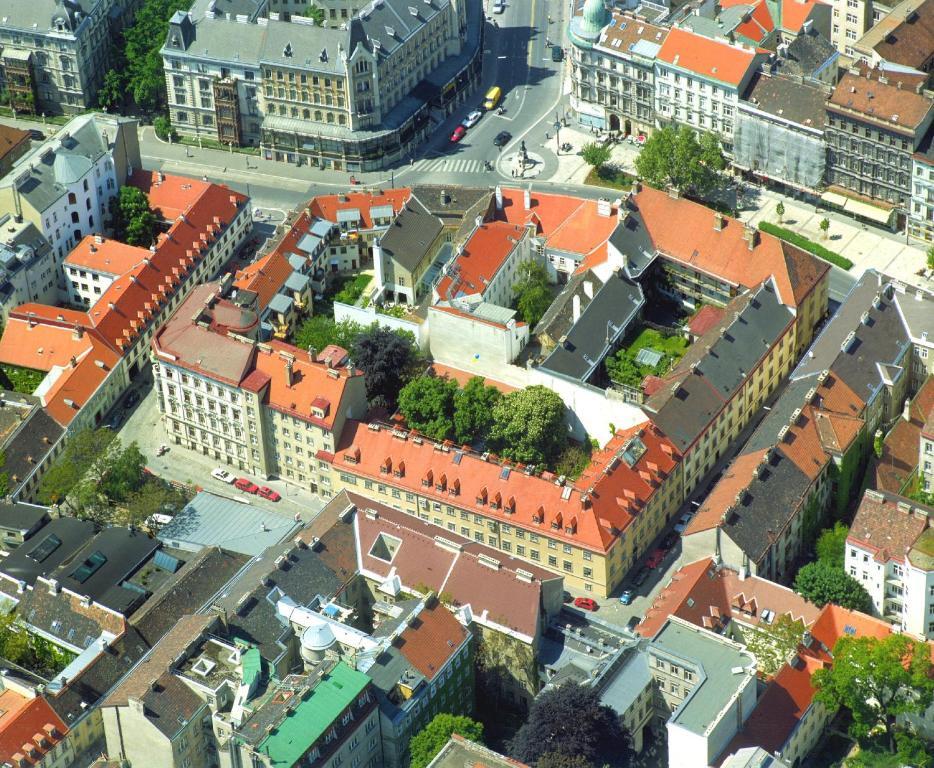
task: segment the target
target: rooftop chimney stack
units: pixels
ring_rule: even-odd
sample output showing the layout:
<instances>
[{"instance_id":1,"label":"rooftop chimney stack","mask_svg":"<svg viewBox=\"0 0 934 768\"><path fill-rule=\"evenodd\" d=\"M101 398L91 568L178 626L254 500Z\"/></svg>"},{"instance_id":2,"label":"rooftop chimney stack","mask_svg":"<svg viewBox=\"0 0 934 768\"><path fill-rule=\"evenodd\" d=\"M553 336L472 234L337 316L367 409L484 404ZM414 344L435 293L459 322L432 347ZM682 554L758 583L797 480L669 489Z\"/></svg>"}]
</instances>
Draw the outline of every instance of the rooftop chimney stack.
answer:
<instances>
[{"instance_id":1,"label":"rooftop chimney stack","mask_svg":"<svg viewBox=\"0 0 934 768\"><path fill-rule=\"evenodd\" d=\"M530 186L523 190L523 202L525 211L531 209L531 186Z\"/></svg>"},{"instance_id":2,"label":"rooftop chimney stack","mask_svg":"<svg viewBox=\"0 0 934 768\"><path fill-rule=\"evenodd\" d=\"M744 231L744 240L746 241L748 250L753 252L758 242L758 232L754 227L747 225Z\"/></svg>"},{"instance_id":3,"label":"rooftop chimney stack","mask_svg":"<svg viewBox=\"0 0 934 768\"><path fill-rule=\"evenodd\" d=\"M291 360L287 360L285 364L285 368L287 384L288 388L292 386L294 382L293 369L293 364Z\"/></svg>"},{"instance_id":4,"label":"rooftop chimney stack","mask_svg":"<svg viewBox=\"0 0 934 768\"><path fill-rule=\"evenodd\" d=\"M503 195L501 186L497 185L495 188L495 201L497 210L503 210Z\"/></svg>"},{"instance_id":5,"label":"rooftop chimney stack","mask_svg":"<svg viewBox=\"0 0 934 768\"><path fill-rule=\"evenodd\" d=\"M718 232L723 230L724 226L724 218L723 214L718 211L714 213L714 230Z\"/></svg>"},{"instance_id":6,"label":"rooftop chimney stack","mask_svg":"<svg viewBox=\"0 0 934 768\"><path fill-rule=\"evenodd\" d=\"M309 346L308 349L309 362L313 363L317 362L317 349L313 346Z\"/></svg>"}]
</instances>

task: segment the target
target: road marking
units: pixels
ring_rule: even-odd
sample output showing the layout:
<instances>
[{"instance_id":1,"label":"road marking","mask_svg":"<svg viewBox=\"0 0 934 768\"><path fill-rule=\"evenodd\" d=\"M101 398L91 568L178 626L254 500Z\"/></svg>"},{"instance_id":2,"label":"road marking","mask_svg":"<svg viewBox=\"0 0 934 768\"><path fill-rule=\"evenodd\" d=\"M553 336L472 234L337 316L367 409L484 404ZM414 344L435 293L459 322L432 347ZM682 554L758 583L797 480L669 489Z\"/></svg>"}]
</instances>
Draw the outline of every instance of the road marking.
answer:
<instances>
[{"instance_id":1,"label":"road marking","mask_svg":"<svg viewBox=\"0 0 934 768\"><path fill-rule=\"evenodd\" d=\"M532 60L532 46L533 48L531 37L526 45L528 45L527 64L529 68L531 68ZM533 26L535 15L535 10L536 0L532 0L531 6L530 21L530 27L534 27Z\"/></svg>"},{"instance_id":2,"label":"road marking","mask_svg":"<svg viewBox=\"0 0 934 768\"><path fill-rule=\"evenodd\" d=\"M496 57L500 60L504 60L507 59L507 56L503 55L501 55L499 56Z\"/></svg>"}]
</instances>

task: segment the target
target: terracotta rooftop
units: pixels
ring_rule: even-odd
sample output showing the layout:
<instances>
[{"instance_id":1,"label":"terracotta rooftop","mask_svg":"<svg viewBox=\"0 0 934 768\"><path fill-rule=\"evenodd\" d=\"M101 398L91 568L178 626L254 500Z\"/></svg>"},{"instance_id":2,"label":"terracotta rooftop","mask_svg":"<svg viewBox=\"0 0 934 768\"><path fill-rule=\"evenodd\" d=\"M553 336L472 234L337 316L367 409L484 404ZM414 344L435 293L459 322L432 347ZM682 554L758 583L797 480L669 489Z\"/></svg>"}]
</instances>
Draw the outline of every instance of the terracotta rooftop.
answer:
<instances>
[{"instance_id":1,"label":"terracotta rooftop","mask_svg":"<svg viewBox=\"0 0 934 768\"><path fill-rule=\"evenodd\" d=\"M45 763L44 757L67 735L69 730L42 695L30 698L12 689L6 689L0 693L0 764L9 765L38 766Z\"/></svg>"},{"instance_id":2,"label":"terracotta rooftop","mask_svg":"<svg viewBox=\"0 0 934 768\"><path fill-rule=\"evenodd\" d=\"M442 301L465 296L483 295L489 285L526 234L524 227L508 223L495 221L480 225L464 245L462 252L456 255L450 266L449 271L439 282L436 289Z\"/></svg>"},{"instance_id":3,"label":"terracotta rooftop","mask_svg":"<svg viewBox=\"0 0 934 768\"><path fill-rule=\"evenodd\" d=\"M876 489L893 493L900 493L910 479L919 462L920 436L926 429L927 422L934 417L934 377L928 377L908 406L908 419L900 418L884 439L882 457L872 457Z\"/></svg>"},{"instance_id":4,"label":"terracotta rooftop","mask_svg":"<svg viewBox=\"0 0 934 768\"><path fill-rule=\"evenodd\" d=\"M598 45L614 52L628 52L631 46L641 40L645 40L661 47L668 32L666 28L648 23L647 21L627 13L614 12L611 22L604 30Z\"/></svg>"},{"instance_id":5,"label":"terracotta rooftop","mask_svg":"<svg viewBox=\"0 0 934 768\"><path fill-rule=\"evenodd\" d=\"M801 620L809 627L818 617L820 609L788 588L767 580L752 576L741 578L737 572L728 568L716 566L711 558L706 558L683 567L673 575L671 581L657 596L635 631L644 637L653 637L672 614L706 629L718 630L726 625L731 618L749 625L770 624L777 616L790 615L793 620Z\"/></svg>"},{"instance_id":6,"label":"terracotta rooftop","mask_svg":"<svg viewBox=\"0 0 934 768\"><path fill-rule=\"evenodd\" d=\"M923 124L930 111L934 108L934 101L912 88L899 83L897 74L889 72L887 82L881 81L886 77L878 70L873 70L863 67L863 74L845 73L835 88L828 102L828 108L834 108L836 112L853 115L893 130L910 133Z\"/></svg>"},{"instance_id":7,"label":"terracotta rooftop","mask_svg":"<svg viewBox=\"0 0 934 768\"><path fill-rule=\"evenodd\" d=\"M209 182L189 177L169 175L162 172L136 169L130 177L129 184L142 190L147 194L151 208L155 210L167 221L174 221L178 216L187 212L213 184Z\"/></svg>"},{"instance_id":8,"label":"terracotta rooftop","mask_svg":"<svg viewBox=\"0 0 934 768\"><path fill-rule=\"evenodd\" d=\"M713 79L732 86L738 86L757 63L757 51L749 47L730 43L724 40L713 39L674 26L670 31L658 55L658 60L709 79Z\"/></svg>"},{"instance_id":9,"label":"terracotta rooftop","mask_svg":"<svg viewBox=\"0 0 934 768\"><path fill-rule=\"evenodd\" d=\"M881 564L891 561L904 563L906 554L929 526L929 514L934 515L933 509L892 494L868 490L861 500L847 538L847 546L856 546L873 554L874 559Z\"/></svg>"},{"instance_id":10,"label":"terracotta rooftop","mask_svg":"<svg viewBox=\"0 0 934 768\"><path fill-rule=\"evenodd\" d=\"M455 654L461 645L469 636L468 630L459 623L455 616L436 600L430 601L417 617L399 637L395 644L398 649L413 667L424 676L429 682L433 680L451 656Z\"/></svg>"},{"instance_id":11,"label":"terracotta rooftop","mask_svg":"<svg viewBox=\"0 0 934 768\"><path fill-rule=\"evenodd\" d=\"M359 225L352 228L368 230L374 227L372 210L390 204L396 214L400 211L411 196L411 190L405 187L374 192L355 192L316 196L309 201L308 206L312 216L338 224L338 211L359 211Z\"/></svg>"},{"instance_id":12,"label":"terracotta rooftop","mask_svg":"<svg viewBox=\"0 0 934 768\"><path fill-rule=\"evenodd\" d=\"M68 255L65 259L66 265L112 275L123 275L151 255L148 249L125 244L113 239L88 235Z\"/></svg>"},{"instance_id":13,"label":"terracotta rooftop","mask_svg":"<svg viewBox=\"0 0 934 768\"><path fill-rule=\"evenodd\" d=\"M286 281L294 271L283 251L278 249L238 271L232 285L239 289L248 290L257 293L257 308L261 312L266 308L273 297L279 292Z\"/></svg>"},{"instance_id":14,"label":"terracotta rooftop","mask_svg":"<svg viewBox=\"0 0 934 768\"><path fill-rule=\"evenodd\" d=\"M685 530L683 535L688 535L719 527L727 509L735 503L736 496L748 486L755 475L756 469L762 461L766 451L742 454L733 459L724 471L720 479L715 485Z\"/></svg>"},{"instance_id":15,"label":"terracotta rooftop","mask_svg":"<svg viewBox=\"0 0 934 768\"><path fill-rule=\"evenodd\" d=\"M811 16L815 8L828 5L822 0L781 0L781 21L780 25L782 29L795 33L799 32L804 24Z\"/></svg>"},{"instance_id":16,"label":"terracotta rooftop","mask_svg":"<svg viewBox=\"0 0 934 768\"><path fill-rule=\"evenodd\" d=\"M719 323L724 318L725 310L710 304L704 304L698 312L691 318L686 327L690 334L697 337L701 336Z\"/></svg>"}]
</instances>

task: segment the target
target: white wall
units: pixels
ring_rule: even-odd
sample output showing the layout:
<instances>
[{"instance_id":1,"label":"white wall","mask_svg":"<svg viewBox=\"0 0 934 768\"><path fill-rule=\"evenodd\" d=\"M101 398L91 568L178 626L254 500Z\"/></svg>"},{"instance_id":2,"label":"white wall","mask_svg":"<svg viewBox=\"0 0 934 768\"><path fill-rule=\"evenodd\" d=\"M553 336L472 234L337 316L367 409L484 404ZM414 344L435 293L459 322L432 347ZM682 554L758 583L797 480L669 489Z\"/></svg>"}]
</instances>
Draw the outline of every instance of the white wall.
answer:
<instances>
[{"instance_id":1,"label":"white wall","mask_svg":"<svg viewBox=\"0 0 934 768\"><path fill-rule=\"evenodd\" d=\"M364 308L351 306L340 302L334 302L334 319L338 322L349 320L367 327L377 322L382 327L394 330L403 330L413 333L420 349L427 350L429 341L428 323L421 323L394 317L377 312L374 306Z\"/></svg>"},{"instance_id":2,"label":"white wall","mask_svg":"<svg viewBox=\"0 0 934 768\"><path fill-rule=\"evenodd\" d=\"M457 350L459 356L471 357L478 355L488 362L506 364L512 363L529 341L529 330L527 324L517 325L512 321L504 326L470 317L465 317L429 307L428 322L430 329L430 346L432 355L437 359L441 359L452 350Z\"/></svg>"},{"instance_id":3,"label":"white wall","mask_svg":"<svg viewBox=\"0 0 934 768\"><path fill-rule=\"evenodd\" d=\"M707 740L701 735L694 733L670 720L666 724L668 732L668 760L667 765L671 768L708 768L707 749Z\"/></svg>"},{"instance_id":4,"label":"white wall","mask_svg":"<svg viewBox=\"0 0 934 768\"><path fill-rule=\"evenodd\" d=\"M904 620L905 629L910 633L934 641L934 613L931 608L934 604L934 571L927 571L916 568L910 564L906 564L905 575L903 582L905 589L903 601L905 609Z\"/></svg>"}]
</instances>

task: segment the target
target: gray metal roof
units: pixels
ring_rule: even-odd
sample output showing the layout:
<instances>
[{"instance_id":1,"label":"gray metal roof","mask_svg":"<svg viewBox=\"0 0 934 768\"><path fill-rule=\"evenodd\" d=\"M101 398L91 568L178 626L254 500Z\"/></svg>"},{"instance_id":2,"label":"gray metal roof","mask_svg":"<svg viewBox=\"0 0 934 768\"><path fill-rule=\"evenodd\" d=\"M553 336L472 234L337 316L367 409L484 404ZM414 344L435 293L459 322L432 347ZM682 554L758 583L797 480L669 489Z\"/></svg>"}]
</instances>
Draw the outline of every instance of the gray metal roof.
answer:
<instances>
[{"instance_id":1,"label":"gray metal roof","mask_svg":"<svg viewBox=\"0 0 934 768\"><path fill-rule=\"evenodd\" d=\"M104 0L67 0L64 4L59 0L31 0L27 2L20 0L4 0L0 5L0 29L11 28L27 29L34 33L38 31L42 33L52 30L52 18L61 13L66 20L66 35L68 32L67 27L75 27L80 23L81 17L78 13L86 17L105 5Z\"/></svg>"},{"instance_id":2,"label":"gray metal roof","mask_svg":"<svg viewBox=\"0 0 934 768\"><path fill-rule=\"evenodd\" d=\"M745 670L751 670L753 679L749 684L754 685L755 658L751 654L734 646L730 641L713 635L695 626L669 619L652 640L650 647L653 654L669 655L690 663L698 672L698 681L682 703L673 713L670 721L700 735L710 727L750 676ZM737 668L742 668L742 672L733 672Z\"/></svg>"},{"instance_id":3,"label":"gray metal roof","mask_svg":"<svg viewBox=\"0 0 934 768\"><path fill-rule=\"evenodd\" d=\"M428 211L417 198L412 195L380 240L382 252L411 272L425 256L443 228L442 222Z\"/></svg>"},{"instance_id":4,"label":"gray metal roof","mask_svg":"<svg viewBox=\"0 0 934 768\"><path fill-rule=\"evenodd\" d=\"M267 547L279 543L302 525L290 517L204 491L195 496L173 520L160 531L159 538L171 547L194 552L204 547L218 546L231 551L249 555L260 555Z\"/></svg>"},{"instance_id":5,"label":"gray metal roof","mask_svg":"<svg viewBox=\"0 0 934 768\"><path fill-rule=\"evenodd\" d=\"M50 511L47 507L26 503L0 501L0 528L19 531L20 533L25 534L48 517Z\"/></svg>"},{"instance_id":6,"label":"gray metal roof","mask_svg":"<svg viewBox=\"0 0 934 768\"><path fill-rule=\"evenodd\" d=\"M305 289L311 280L308 276L296 271L289 275L284 284L287 289L294 291L301 291Z\"/></svg>"},{"instance_id":7,"label":"gray metal roof","mask_svg":"<svg viewBox=\"0 0 934 768\"><path fill-rule=\"evenodd\" d=\"M305 234L298 242L296 246L299 249L307 253L314 253L315 251L322 241L321 238L312 234Z\"/></svg>"},{"instance_id":8,"label":"gray metal roof","mask_svg":"<svg viewBox=\"0 0 934 768\"><path fill-rule=\"evenodd\" d=\"M68 560L94 536L94 525L88 521L65 517L54 519L38 531L24 544L0 563L0 571L11 578L22 581L31 586L35 584L37 577L50 575L59 565Z\"/></svg>"},{"instance_id":9,"label":"gray metal roof","mask_svg":"<svg viewBox=\"0 0 934 768\"><path fill-rule=\"evenodd\" d=\"M283 314L287 314L291 309L294 302L293 301L292 297L280 293L273 296L269 302L268 307L271 311Z\"/></svg>"},{"instance_id":10,"label":"gray metal roof","mask_svg":"<svg viewBox=\"0 0 934 768\"><path fill-rule=\"evenodd\" d=\"M640 285L631 281L620 271L599 287L592 300L582 312L578 320L568 331L564 342L558 344L541 365L543 368L580 381L587 381L593 374L616 343L624 334L644 304L644 296Z\"/></svg>"},{"instance_id":11,"label":"gray metal roof","mask_svg":"<svg viewBox=\"0 0 934 768\"><path fill-rule=\"evenodd\" d=\"M754 77L743 100L755 109L816 130L822 130L826 117L825 103L830 91L812 84L799 82L787 77L782 77L758 73Z\"/></svg>"},{"instance_id":12,"label":"gray metal roof","mask_svg":"<svg viewBox=\"0 0 934 768\"><path fill-rule=\"evenodd\" d=\"M600 703L611 708L621 716L626 713L653 679L649 667L647 655L639 649L634 649L628 653L628 658L613 675L611 681L601 691Z\"/></svg>"},{"instance_id":13,"label":"gray metal roof","mask_svg":"<svg viewBox=\"0 0 934 768\"><path fill-rule=\"evenodd\" d=\"M934 343L934 294L915 288L906 288L904 293L896 289L893 297L909 334L915 340L922 340L926 336L927 343Z\"/></svg>"}]
</instances>

